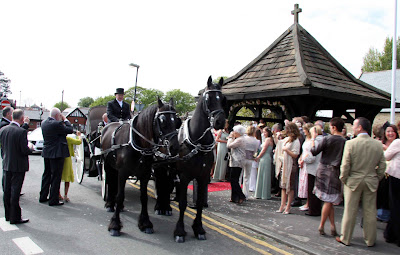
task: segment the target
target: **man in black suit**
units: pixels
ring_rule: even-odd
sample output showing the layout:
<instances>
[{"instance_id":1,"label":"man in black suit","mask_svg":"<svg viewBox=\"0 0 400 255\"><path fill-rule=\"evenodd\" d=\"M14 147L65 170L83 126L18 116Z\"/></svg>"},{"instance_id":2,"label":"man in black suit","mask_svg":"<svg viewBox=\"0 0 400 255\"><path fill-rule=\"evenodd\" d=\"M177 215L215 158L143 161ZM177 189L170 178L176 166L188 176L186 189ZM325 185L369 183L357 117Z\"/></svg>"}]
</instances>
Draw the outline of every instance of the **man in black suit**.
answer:
<instances>
[{"instance_id":1,"label":"man in black suit","mask_svg":"<svg viewBox=\"0 0 400 255\"><path fill-rule=\"evenodd\" d=\"M12 114L14 110L12 107L8 106L4 108L2 114L3 116L0 122L0 129L1 129L6 126L10 124L12 120ZM30 121L28 117L24 117L24 122L22 126L24 129L28 130Z\"/></svg>"},{"instance_id":2,"label":"man in black suit","mask_svg":"<svg viewBox=\"0 0 400 255\"><path fill-rule=\"evenodd\" d=\"M3 182L4 186L3 189L4 193L3 200L4 200L5 216L6 220L13 224L19 224L28 222L30 219L22 219L21 214L21 209L19 203L20 194L25 176L25 172L29 170L29 163L28 156L31 151L28 147L27 134L27 130L20 127L24 122L24 114L22 110L18 109L12 113L13 121L8 125L0 130L1 153L3 161Z\"/></svg>"},{"instance_id":3,"label":"man in black suit","mask_svg":"<svg viewBox=\"0 0 400 255\"><path fill-rule=\"evenodd\" d=\"M73 128L69 121L63 116L58 108L53 108L50 113L50 117L42 122L41 126L44 140L44 144L42 154L43 159L44 157L44 172L42 178L41 188L39 200L42 203L48 201L50 206L64 205L59 200L59 191L64 161L65 158L70 156L67 144L66 135L73 133ZM48 196L50 190L50 196Z\"/></svg>"},{"instance_id":4,"label":"man in black suit","mask_svg":"<svg viewBox=\"0 0 400 255\"><path fill-rule=\"evenodd\" d=\"M115 99L108 102L107 105L107 115L109 122L118 122L121 120L129 120L131 117L131 113L129 104L123 101L124 97L124 89L122 88L117 88L116 91L115 95Z\"/></svg>"}]
</instances>

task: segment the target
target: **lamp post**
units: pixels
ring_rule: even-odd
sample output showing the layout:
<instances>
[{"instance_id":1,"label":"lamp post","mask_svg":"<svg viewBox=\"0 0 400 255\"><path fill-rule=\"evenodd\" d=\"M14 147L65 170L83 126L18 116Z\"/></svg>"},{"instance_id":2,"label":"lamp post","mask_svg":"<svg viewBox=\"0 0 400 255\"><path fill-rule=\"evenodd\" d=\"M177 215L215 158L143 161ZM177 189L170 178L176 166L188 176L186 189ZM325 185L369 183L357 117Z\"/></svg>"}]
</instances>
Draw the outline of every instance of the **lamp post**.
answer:
<instances>
[{"instance_id":1,"label":"lamp post","mask_svg":"<svg viewBox=\"0 0 400 255\"><path fill-rule=\"evenodd\" d=\"M139 65L132 63L130 63L129 66L134 67L137 69L136 76L135 86L134 95L134 103L136 103L136 97L137 83L138 73Z\"/></svg>"}]
</instances>

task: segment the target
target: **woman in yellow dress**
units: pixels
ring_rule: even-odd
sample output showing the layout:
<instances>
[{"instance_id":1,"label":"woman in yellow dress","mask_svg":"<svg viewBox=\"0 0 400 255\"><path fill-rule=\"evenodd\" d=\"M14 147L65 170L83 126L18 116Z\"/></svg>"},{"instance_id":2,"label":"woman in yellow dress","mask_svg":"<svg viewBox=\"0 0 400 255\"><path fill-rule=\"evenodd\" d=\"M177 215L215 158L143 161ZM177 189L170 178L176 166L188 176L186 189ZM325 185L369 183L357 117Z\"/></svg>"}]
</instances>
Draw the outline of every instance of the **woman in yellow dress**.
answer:
<instances>
[{"instance_id":1,"label":"woman in yellow dress","mask_svg":"<svg viewBox=\"0 0 400 255\"><path fill-rule=\"evenodd\" d=\"M65 158L64 163L62 175L62 181L66 182L65 183L65 195L63 199L61 195L60 193L60 198L65 200L63 201L68 202L70 201L67 195L69 190L70 182L74 182L74 172L72 166L72 161L71 157L75 156L74 155L74 145L79 145L82 143L81 132L78 131L76 132L77 138L75 139L71 137L67 136L67 142L70 155L70 157Z\"/></svg>"}]
</instances>

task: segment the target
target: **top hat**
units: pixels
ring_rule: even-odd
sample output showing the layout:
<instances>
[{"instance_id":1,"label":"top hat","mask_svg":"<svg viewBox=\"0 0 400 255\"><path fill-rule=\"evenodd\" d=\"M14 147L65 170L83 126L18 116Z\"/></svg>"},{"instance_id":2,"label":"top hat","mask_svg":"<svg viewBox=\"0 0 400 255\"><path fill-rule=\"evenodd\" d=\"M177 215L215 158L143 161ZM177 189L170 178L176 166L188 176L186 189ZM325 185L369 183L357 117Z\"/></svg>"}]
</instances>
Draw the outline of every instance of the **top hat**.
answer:
<instances>
[{"instance_id":1,"label":"top hat","mask_svg":"<svg viewBox=\"0 0 400 255\"><path fill-rule=\"evenodd\" d=\"M124 94L124 88L117 88L115 94L115 95L120 94Z\"/></svg>"}]
</instances>

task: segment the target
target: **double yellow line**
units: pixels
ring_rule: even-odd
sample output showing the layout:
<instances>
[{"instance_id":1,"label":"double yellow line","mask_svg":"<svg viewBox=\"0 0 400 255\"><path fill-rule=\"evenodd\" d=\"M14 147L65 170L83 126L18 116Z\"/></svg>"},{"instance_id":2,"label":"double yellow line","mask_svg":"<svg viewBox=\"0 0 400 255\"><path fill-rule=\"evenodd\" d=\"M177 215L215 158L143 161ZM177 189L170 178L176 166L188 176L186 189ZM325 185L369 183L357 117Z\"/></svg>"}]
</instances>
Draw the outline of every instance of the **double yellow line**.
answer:
<instances>
[{"instance_id":1,"label":"double yellow line","mask_svg":"<svg viewBox=\"0 0 400 255\"><path fill-rule=\"evenodd\" d=\"M215 219L209 217L203 214L202 218L214 224L214 225L204 221L202 223L207 227L235 241L262 254L272 254L262 249L258 248L231 234L230 234L223 230L217 227L218 226L225 229L230 231L237 235L245 238L259 245L275 251L281 254L287 255L291 255L291 253L285 251L268 243L248 235L240 231L215 220ZM196 210L189 208L187 208L185 215L193 219L195 219ZM148 195L155 198L155 191L148 186ZM172 202L171 205L172 208L179 212L178 203L176 202ZM140 189L140 186L138 184L134 184L129 181L127 181L128 184L137 189Z\"/></svg>"}]
</instances>

